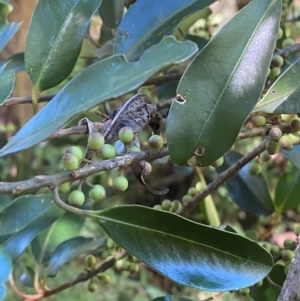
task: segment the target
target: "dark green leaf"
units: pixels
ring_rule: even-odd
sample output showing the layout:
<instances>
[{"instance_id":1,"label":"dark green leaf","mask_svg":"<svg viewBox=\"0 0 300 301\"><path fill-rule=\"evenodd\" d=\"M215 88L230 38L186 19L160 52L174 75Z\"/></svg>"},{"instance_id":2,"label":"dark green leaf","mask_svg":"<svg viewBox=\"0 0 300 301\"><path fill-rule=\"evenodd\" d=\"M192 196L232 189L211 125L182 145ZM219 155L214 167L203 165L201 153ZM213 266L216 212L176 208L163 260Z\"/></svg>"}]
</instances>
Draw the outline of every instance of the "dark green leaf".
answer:
<instances>
[{"instance_id":1,"label":"dark green leaf","mask_svg":"<svg viewBox=\"0 0 300 301\"><path fill-rule=\"evenodd\" d=\"M125 15L118 29L115 46L115 53L124 54L130 62L138 59L146 49L158 43L164 36L172 33L180 21L185 17L208 6L216 0L204 0L200 1L196 0L179 0L175 1L171 0L167 0L156 2L154 5L152 0L139 0L132 5Z\"/></svg>"},{"instance_id":2,"label":"dark green leaf","mask_svg":"<svg viewBox=\"0 0 300 301\"><path fill-rule=\"evenodd\" d=\"M214 37L200 53L187 69L182 78L177 89L177 93L181 100L173 101L167 121L167 137L171 160L178 165L187 165L188 163L193 165L208 166L224 154L233 144L246 118L256 103L263 89L272 54L274 49L280 20L281 0L253 0L230 20Z\"/></svg>"},{"instance_id":3,"label":"dark green leaf","mask_svg":"<svg viewBox=\"0 0 300 301\"><path fill-rule=\"evenodd\" d=\"M6 291L5 282L8 278L10 274L12 267L12 260L10 256L7 252L3 247L0 247L0 267L1 265L0 272L0 300L2 301L4 298L6 294Z\"/></svg>"},{"instance_id":4,"label":"dark green leaf","mask_svg":"<svg viewBox=\"0 0 300 301\"><path fill-rule=\"evenodd\" d=\"M12 70L15 72L25 71L24 54L25 53L18 53L13 55L5 62L0 62L2 63L0 66L0 74L3 70L5 71Z\"/></svg>"},{"instance_id":5,"label":"dark green leaf","mask_svg":"<svg viewBox=\"0 0 300 301\"><path fill-rule=\"evenodd\" d=\"M250 175L248 168L248 164L242 168L234 178L231 178L226 181L227 186L231 197L235 203L244 209L259 215L269 215L273 213L275 209L271 198L269 192L267 184L265 180L261 174L255 175ZM238 160L242 157L239 153L231 152L226 155L224 162L222 166L217 169L221 172L224 171L231 166Z\"/></svg>"},{"instance_id":6,"label":"dark green leaf","mask_svg":"<svg viewBox=\"0 0 300 301\"><path fill-rule=\"evenodd\" d=\"M244 237L225 231L196 223L172 213L152 209L145 207L132 205L111 208L95 213L91 213L89 217L97 221L114 241L120 246L152 268L172 280L182 284L212 291L220 291L233 290L252 285L266 276L271 270L273 263L272 258L269 253L256 243Z\"/></svg>"},{"instance_id":7,"label":"dark green leaf","mask_svg":"<svg viewBox=\"0 0 300 301\"><path fill-rule=\"evenodd\" d=\"M98 0L72 0L66 1L62 4L61 0L40 0L34 12L29 28L26 41L25 60L26 69L32 81L36 91L40 92L55 86L64 80L71 72L75 64L80 51L81 45L87 29L90 19L98 8L101 2Z\"/></svg>"},{"instance_id":8,"label":"dark green leaf","mask_svg":"<svg viewBox=\"0 0 300 301\"><path fill-rule=\"evenodd\" d=\"M100 16L105 24L112 29L117 27L120 23L122 19L123 16L124 4L123 0L102 0L102 2L99 11Z\"/></svg>"},{"instance_id":9,"label":"dark green leaf","mask_svg":"<svg viewBox=\"0 0 300 301\"><path fill-rule=\"evenodd\" d=\"M4 207L6 207L10 202L11 204L11 197L10 199L9 195L0 195L0 213Z\"/></svg>"},{"instance_id":10,"label":"dark green leaf","mask_svg":"<svg viewBox=\"0 0 300 301\"><path fill-rule=\"evenodd\" d=\"M299 169L300 169L300 145L296 145L290 150L289 151L281 149L280 151L284 154L285 157L289 160Z\"/></svg>"},{"instance_id":11,"label":"dark green leaf","mask_svg":"<svg viewBox=\"0 0 300 301\"><path fill-rule=\"evenodd\" d=\"M299 80L300 66L300 58L295 63L290 66L275 82L264 96L262 100L256 105L255 110L256 111L279 114L284 113L300 113L300 104L299 100L300 96L300 84Z\"/></svg>"},{"instance_id":12,"label":"dark green leaf","mask_svg":"<svg viewBox=\"0 0 300 301\"><path fill-rule=\"evenodd\" d=\"M167 295L168 296L163 296L150 300L153 301L191 301L193 300L182 297L173 296Z\"/></svg>"},{"instance_id":13,"label":"dark green leaf","mask_svg":"<svg viewBox=\"0 0 300 301\"><path fill-rule=\"evenodd\" d=\"M32 252L34 256L36 261L39 265L47 263L49 261L52 254L58 245L65 241L78 235L78 233L83 225L85 218L82 216L77 216L68 212L61 217L49 228L34 239L31 244Z\"/></svg>"},{"instance_id":14,"label":"dark green leaf","mask_svg":"<svg viewBox=\"0 0 300 301\"><path fill-rule=\"evenodd\" d=\"M107 41L102 47L97 49L96 52L96 56L100 59L101 59L107 56L111 56L113 54L113 50L115 41L115 39L110 39L112 40Z\"/></svg>"},{"instance_id":15,"label":"dark green leaf","mask_svg":"<svg viewBox=\"0 0 300 301\"><path fill-rule=\"evenodd\" d=\"M132 63L128 63L122 55L116 55L100 61L82 71L67 84L51 101L51 102L40 111L13 137L9 141L7 145L3 148L0 154L2 156L28 148L48 137L53 132L64 124L75 115L87 110L108 99L117 97L135 89L142 84L145 80L158 71L163 67L173 63L178 63L187 59L197 51L197 46L190 42L177 42L171 37L167 37L161 43L145 52L140 61Z\"/></svg>"},{"instance_id":16,"label":"dark green leaf","mask_svg":"<svg viewBox=\"0 0 300 301\"><path fill-rule=\"evenodd\" d=\"M0 52L2 51L7 44L12 38L15 34L21 25L21 23L17 23L11 22L12 23L1 24L0 27Z\"/></svg>"},{"instance_id":17,"label":"dark green leaf","mask_svg":"<svg viewBox=\"0 0 300 301\"><path fill-rule=\"evenodd\" d=\"M106 239L106 237L98 238L75 237L64 242L57 247L52 256L49 263L47 276L55 276L59 269L65 264L76 257L85 252L92 251L104 246Z\"/></svg>"},{"instance_id":18,"label":"dark green leaf","mask_svg":"<svg viewBox=\"0 0 300 301\"><path fill-rule=\"evenodd\" d=\"M0 73L0 106L4 103L7 98L11 95L14 85L15 79L15 75L14 71L7 71L3 73Z\"/></svg>"},{"instance_id":19,"label":"dark green leaf","mask_svg":"<svg viewBox=\"0 0 300 301\"><path fill-rule=\"evenodd\" d=\"M276 211L281 214L287 211L287 210L296 208L300 203L299 195L300 187L300 169L294 169L293 172L287 172L281 176L277 185L275 193L275 199L274 203Z\"/></svg>"}]
</instances>

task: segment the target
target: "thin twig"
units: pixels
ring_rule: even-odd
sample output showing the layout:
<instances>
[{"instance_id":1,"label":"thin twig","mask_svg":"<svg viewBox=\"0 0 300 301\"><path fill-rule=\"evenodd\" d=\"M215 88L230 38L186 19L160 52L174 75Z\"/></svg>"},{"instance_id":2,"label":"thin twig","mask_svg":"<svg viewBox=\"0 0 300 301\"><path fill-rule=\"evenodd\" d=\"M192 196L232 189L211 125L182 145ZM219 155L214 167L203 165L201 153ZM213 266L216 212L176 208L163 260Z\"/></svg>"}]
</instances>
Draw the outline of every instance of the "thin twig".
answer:
<instances>
[{"instance_id":1,"label":"thin twig","mask_svg":"<svg viewBox=\"0 0 300 301\"><path fill-rule=\"evenodd\" d=\"M284 48L282 49L278 49L274 54L280 55L284 58L288 58L287 57L298 52L300 52L300 43L298 43Z\"/></svg>"},{"instance_id":2,"label":"thin twig","mask_svg":"<svg viewBox=\"0 0 300 301\"><path fill-rule=\"evenodd\" d=\"M266 140L265 140L250 152L245 155L239 160L234 164L226 170L218 175L207 187L192 198L189 202L185 203L182 207L178 212L178 214L185 216L192 210L197 207L200 202L207 196L214 191L228 179L233 177L237 174L239 170L253 159L258 155L265 150Z\"/></svg>"}]
</instances>

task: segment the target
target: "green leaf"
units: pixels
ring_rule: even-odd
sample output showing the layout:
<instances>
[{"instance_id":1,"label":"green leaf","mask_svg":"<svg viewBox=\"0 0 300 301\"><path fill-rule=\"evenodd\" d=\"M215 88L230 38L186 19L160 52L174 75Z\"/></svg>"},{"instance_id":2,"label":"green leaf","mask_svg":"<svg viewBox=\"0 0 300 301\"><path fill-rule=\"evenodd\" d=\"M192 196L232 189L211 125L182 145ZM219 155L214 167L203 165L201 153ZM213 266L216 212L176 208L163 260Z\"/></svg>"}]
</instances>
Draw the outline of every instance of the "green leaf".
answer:
<instances>
[{"instance_id":1,"label":"green leaf","mask_svg":"<svg viewBox=\"0 0 300 301\"><path fill-rule=\"evenodd\" d=\"M0 26L0 53L12 38L15 34L21 25L23 23L19 23L12 22L8 23L2 24Z\"/></svg>"},{"instance_id":2,"label":"green leaf","mask_svg":"<svg viewBox=\"0 0 300 301\"><path fill-rule=\"evenodd\" d=\"M96 213L91 213L89 217L97 221L112 239L120 246L141 260L153 269L172 280L182 284L212 291L219 291L234 290L254 284L266 276L271 270L273 263L272 258L269 253L256 243L244 237L225 231L196 223L173 213L166 212L135 205L115 207L103 210Z\"/></svg>"},{"instance_id":3,"label":"green leaf","mask_svg":"<svg viewBox=\"0 0 300 301\"><path fill-rule=\"evenodd\" d=\"M245 120L255 105L263 89L272 54L275 46L281 11L281 0L253 0L230 20L201 51L188 68L181 79L177 89L177 94L181 99L174 100L171 106L167 121L167 138L171 159L175 164L182 165L192 164L193 165L208 166L224 154L233 144Z\"/></svg>"},{"instance_id":4,"label":"green leaf","mask_svg":"<svg viewBox=\"0 0 300 301\"><path fill-rule=\"evenodd\" d=\"M288 210L296 208L300 203L299 197L300 185L300 170L294 168L293 172L288 172L283 174L280 178L276 187L275 195L275 199L274 203L276 211L280 214L282 214Z\"/></svg>"},{"instance_id":5,"label":"green leaf","mask_svg":"<svg viewBox=\"0 0 300 301\"><path fill-rule=\"evenodd\" d=\"M288 113L300 113L300 105L299 101L300 95L300 84L299 80L300 66L300 59L299 59L287 69L273 84L263 98L255 107L254 111L264 112L277 114Z\"/></svg>"},{"instance_id":6,"label":"green leaf","mask_svg":"<svg viewBox=\"0 0 300 301\"><path fill-rule=\"evenodd\" d=\"M10 256L4 248L0 246L0 267L1 265L0 274L0 300L3 300L6 294L6 292L5 281L7 280L12 269L12 260Z\"/></svg>"},{"instance_id":7,"label":"green leaf","mask_svg":"<svg viewBox=\"0 0 300 301\"><path fill-rule=\"evenodd\" d=\"M171 37L167 37L158 45L148 50L138 62L128 63L123 55L116 55L100 61L82 71L67 84L51 101L51 102L40 111L13 137L9 141L0 152L0 156L2 156L28 148L43 140L77 114L87 110L108 99L117 97L135 89L141 85L146 79L157 72L162 68L173 63L178 63L187 59L197 51L196 44L189 42L177 42Z\"/></svg>"},{"instance_id":8,"label":"green leaf","mask_svg":"<svg viewBox=\"0 0 300 301\"><path fill-rule=\"evenodd\" d=\"M193 301L190 299L186 299L188 298L174 296L166 295L167 296L163 296L153 299L150 300L152 301Z\"/></svg>"},{"instance_id":9,"label":"green leaf","mask_svg":"<svg viewBox=\"0 0 300 301\"><path fill-rule=\"evenodd\" d=\"M59 0L40 0L34 12L29 28L26 41L25 60L26 70L30 77L36 92L43 91L59 84L70 74L75 64L81 48L82 42L89 24L90 19L99 7L101 1L97 0L71 0L63 2Z\"/></svg>"},{"instance_id":10,"label":"green leaf","mask_svg":"<svg viewBox=\"0 0 300 301\"><path fill-rule=\"evenodd\" d=\"M292 162L299 170L300 168L300 145L295 145L292 149L288 151L283 149L280 149L280 150L288 160Z\"/></svg>"},{"instance_id":11,"label":"green leaf","mask_svg":"<svg viewBox=\"0 0 300 301\"><path fill-rule=\"evenodd\" d=\"M18 53L13 55L5 62L0 62L0 73L3 71L7 71L12 70L15 72L25 71L24 54L25 53Z\"/></svg>"},{"instance_id":12,"label":"green leaf","mask_svg":"<svg viewBox=\"0 0 300 301\"><path fill-rule=\"evenodd\" d=\"M240 170L234 178L231 178L226 181L226 185L229 191L231 197L236 204L244 209L259 215L269 215L273 213L275 209L271 198L269 192L267 184L265 180L261 174L253 175L249 173L248 164ZM232 152L227 154L224 158L224 162L222 166L218 168L218 172L223 172L235 163L243 156L238 153Z\"/></svg>"},{"instance_id":13,"label":"green leaf","mask_svg":"<svg viewBox=\"0 0 300 301\"><path fill-rule=\"evenodd\" d=\"M98 238L75 237L64 242L57 247L52 256L49 263L48 267L48 271L47 276L55 276L59 269L65 264L71 260L75 258L81 254L86 252L96 250L105 245L106 237Z\"/></svg>"},{"instance_id":14,"label":"green leaf","mask_svg":"<svg viewBox=\"0 0 300 301\"><path fill-rule=\"evenodd\" d=\"M43 264L48 263L52 254L59 244L78 235L78 233L82 227L86 219L82 216L77 216L68 212L60 217L51 227L44 231L35 238L31 243L32 251L36 261L39 265Z\"/></svg>"},{"instance_id":15,"label":"green leaf","mask_svg":"<svg viewBox=\"0 0 300 301\"><path fill-rule=\"evenodd\" d=\"M124 54L130 62L131 61L138 60L145 50L153 45L157 44L164 36L172 33L180 21L185 17L208 6L216 0L204 0L200 1L196 0L179 0L175 1L171 0L167 0L156 2L154 6L152 0L139 0L132 5L125 15L118 29L115 46L115 53Z\"/></svg>"},{"instance_id":16,"label":"green leaf","mask_svg":"<svg viewBox=\"0 0 300 301\"><path fill-rule=\"evenodd\" d=\"M7 71L3 73L0 73L0 107L4 103L6 99L10 96L13 90L15 79L15 75L14 71Z\"/></svg>"},{"instance_id":17,"label":"green leaf","mask_svg":"<svg viewBox=\"0 0 300 301\"><path fill-rule=\"evenodd\" d=\"M0 212L1 212L3 208L7 206L7 205L11 203L11 197L10 199L9 195L0 195Z\"/></svg>"},{"instance_id":18,"label":"green leaf","mask_svg":"<svg viewBox=\"0 0 300 301\"><path fill-rule=\"evenodd\" d=\"M99 14L103 21L106 26L113 29L117 27L120 23L122 19L123 15L124 8L124 4L123 0L102 0L102 2L99 10Z\"/></svg>"}]
</instances>

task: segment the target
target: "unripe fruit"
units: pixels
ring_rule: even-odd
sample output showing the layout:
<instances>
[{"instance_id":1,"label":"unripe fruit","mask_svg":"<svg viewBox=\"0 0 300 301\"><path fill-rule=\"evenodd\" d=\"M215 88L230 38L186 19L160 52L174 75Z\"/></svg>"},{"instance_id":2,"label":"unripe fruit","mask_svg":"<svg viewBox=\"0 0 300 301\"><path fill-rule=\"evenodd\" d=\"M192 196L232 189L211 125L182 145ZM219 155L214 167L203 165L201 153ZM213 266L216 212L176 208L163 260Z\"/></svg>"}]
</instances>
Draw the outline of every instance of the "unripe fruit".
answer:
<instances>
[{"instance_id":1,"label":"unripe fruit","mask_svg":"<svg viewBox=\"0 0 300 301\"><path fill-rule=\"evenodd\" d=\"M120 260L119 260L115 263L115 267L118 269L116 270L123 271L125 270L128 269L130 264L128 260L122 259Z\"/></svg>"},{"instance_id":2,"label":"unripe fruit","mask_svg":"<svg viewBox=\"0 0 300 301\"><path fill-rule=\"evenodd\" d=\"M291 140L293 144L294 145L295 145L300 143L300 137L298 133L294 133L292 134L288 134L288 136Z\"/></svg>"},{"instance_id":3,"label":"unripe fruit","mask_svg":"<svg viewBox=\"0 0 300 301\"><path fill-rule=\"evenodd\" d=\"M108 284L110 281L110 277L106 274L98 274L97 276L98 278L102 285L103 284Z\"/></svg>"},{"instance_id":4,"label":"unripe fruit","mask_svg":"<svg viewBox=\"0 0 300 301\"><path fill-rule=\"evenodd\" d=\"M128 271L132 274L136 274L139 270L139 265L135 263L131 262L129 266Z\"/></svg>"},{"instance_id":5,"label":"unripe fruit","mask_svg":"<svg viewBox=\"0 0 300 301\"><path fill-rule=\"evenodd\" d=\"M211 166L215 167L216 168L220 167L224 162L224 157L223 156L221 157L211 164Z\"/></svg>"},{"instance_id":6,"label":"unripe fruit","mask_svg":"<svg viewBox=\"0 0 300 301\"><path fill-rule=\"evenodd\" d=\"M99 201L105 198L106 196L106 192L103 186L101 185L94 185L94 187L89 191L89 195L91 199L95 201Z\"/></svg>"},{"instance_id":7,"label":"unripe fruit","mask_svg":"<svg viewBox=\"0 0 300 301\"><path fill-rule=\"evenodd\" d=\"M121 128L118 134L119 138L122 142L126 144L131 142L133 140L134 136L134 135L133 131L131 127L126 126L126 127Z\"/></svg>"},{"instance_id":8,"label":"unripe fruit","mask_svg":"<svg viewBox=\"0 0 300 301\"><path fill-rule=\"evenodd\" d=\"M91 255L87 255L85 258L85 263L88 268L93 268L94 264L95 266L96 260L95 256Z\"/></svg>"},{"instance_id":9,"label":"unripe fruit","mask_svg":"<svg viewBox=\"0 0 300 301\"><path fill-rule=\"evenodd\" d=\"M168 211L170 210L171 206L171 201L169 199L165 199L162 203L161 205L163 210Z\"/></svg>"},{"instance_id":10,"label":"unripe fruit","mask_svg":"<svg viewBox=\"0 0 300 301\"><path fill-rule=\"evenodd\" d=\"M141 152L141 149L137 146L132 146L129 148L129 152Z\"/></svg>"},{"instance_id":11,"label":"unripe fruit","mask_svg":"<svg viewBox=\"0 0 300 301\"><path fill-rule=\"evenodd\" d=\"M274 140L278 141L282 136L282 132L280 128L276 127L272 127L269 132L269 136L271 140Z\"/></svg>"},{"instance_id":12,"label":"unripe fruit","mask_svg":"<svg viewBox=\"0 0 300 301\"><path fill-rule=\"evenodd\" d=\"M162 148L163 146L163 138L161 136L157 135L152 135L148 140L149 146L151 149L155 149L158 150Z\"/></svg>"},{"instance_id":13,"label":"unripe fruit","mask_svg":"<svg viewBox=\"0 0 300 301\"><path fill-rule=\"evenodd\" d=\"M115 244L115 242L110 238L108 238L106 242L106 246L109 250L110 249L114 248Z\"/></svg>"},{"instance_id":14,"label":"unripe fruit","mask_svg":"<svg viewBox=\"0 0 300 301\"><path fill-rule=\"evenodd\" d=\"M289 249L294 246L295 246L295 242L291 239L285 239L284 242L284 247L285 249Z\"/></svg>"},{"instance_id":15,"label":"unripe fruit","mask_svg":"<svg viewBox=\"0 0 300 301\"><path fill-rule=\"evenodd\" d=\"M259 174L261 171L261 165L257 162L253 161L249 163L248 167L250 174L255 175Z\"/></svg>"},{"instance_id":16,"label":"unripe fruit","mask_svg":"<svg viewBox=\"0 0 300 301\"><path fill-rule=\"evenodd\" d=\"M120 193L126 191L128 187L128 180L123 176L119 176L115 178L114 178L112 182L112 186L116 192Z\"/></svg>"},{"instance_id":17,"label":"unripe fruit","mask_svg":"<svg viewBox=\"0 0 300 301\"><path fill-rule=\"evenodd\" d=\"M297 119L297 115L295 114L281 114L281 119L286 122L290 122L295 119Z\"/></svg>"},{"instance_id":18,"label":"unripe fruit","mask_svg":"<svg viewBox=\"0 0 300 301\"><path fill-rule=\"evenodd\" d=\"M281 68L279 67L274 67L276 68L272 68L269 76L270 79L274 79L279 76L281 72Z\"/></svg>"},{"instance_id":19,"label":"unripe fruit","mask_svg":"<svg viewBox=\"0 0 300 301\"><path fill-rule=\"evenodd\" d=\"M295 119L291 121L290 125L292 132L298 132L300 129L300 121L299 119Z\"/></svg>"},{"instance_id":20,"label":"unripe fruit","mask_svg":"<svg viewBox=\"0 0 300 301\"><path fill-rule=\"evenodd\" d=\"M80 190L75 190L71 192L68 197L68 203L73 206L75 207L79 207L83 205L85 200L85 198L84 193Z\"/></svg>"},{"instance_id":21,"label":"unripe fruit","mask_svg":"<svg viewBox=\"0 0 300 301\"><path fill-rule=\"evenodd\" d=\"M182 202L185 203L191 200L193 198L189 195L184 195L182 199Z\"/></svg>"},{"instance_id":22,"label":"unripe fruit","mask_svg":"<svg viewBox=\"0 0 300 301\"><path fill-rule=\"evenodd\" d=\"M286 263L291 263L294 256L294 252L291 250L282 250L281 252L282 260Z\"/></svg>"},{"instance_id":23,"label":"unripe fruit","mask_svg":"<svg viewBox=\"0 0 300 301\"><path fill-rule=\"evenodd\" d=\"M252 120L253 125L257 127L263 127L265 126L267 122L265 117L260 115L256 115L258 116L254 116Z\"/></svg>"},{"instance_id":24,"label":"unripe fruit","mask_svg":"<svg viewBox=\"0 0 300 301\"><path fill-rule=\"evenodd\" d=\"M153 209L158 210L163 210L161 205L157 204L158 205L153 206Z\"/></svg>"},{"instance_id":25,"label":"unripe fruit","mask_svg":"<svg viewBox=\"0 0 300 301\"><path fill-rule=\"evenodd\" d=\"M250 294L250 288L248 287L244 288L243 288L239 290L240 294L244 295L245 296Z\"/></svg>"},{"instance_id":26,"label":"unripe fruit","mask_svg":"<svg viewBox=\"0 0 300 301\"><path fill-rule=\"evenodd\" d=\"M64 168L67 170L72 170L77 169L79 165L79 161L75 154L65 153L62 159L62 163Z\"/></svg>"},{"instance_id":27,"label":"unripe fruit","mask_svg":"<svg viewBox=\"0 0 300 301\"><path fill-rule=\"evenodd\" d=\"M287 38L283 40L282 43L282 48L284 48L295 44L295 41L294 40L290 38Z\"/></svg>"},{"instance_id":28,"label":"unripe fruit","mask_svg":"<svg viewBox=\"0 0 300 301\"><path fill-rule=\"evenodd\" d=\"M76 146L72 146L72 147L67 148L65 152L65 153L69 153L75 155L79 161L83 159L83 153L81 149L82 148L80 148Z\"/></svg>"},{"instance_id":29,"label":"unripe fruit","mask_svg":"<svg viewBox=\"0 0 300 301\"><path fill-rule=\"evenodd\" d=\"M89 282L88 287L88 291L93 292L95 292L97 289L97 285L94 281L90 281L92 282Z\"/></svg>"},{"instance_id":30,"label":"unripe fruit","mask_svg":"<svg viewBox=\"0 0 300 301\"><path fill-rule=\"evenodd\" d=\"M277 40L281 39L283 35L283 31L282 28L279 28L277 38Z\"/></svg>"},{"instance_id":31,"label":"unripe fruit","mask_svg":"<svg viewBox=\"0 0 300 301\"><path fill-rule=\"evenodd\" d=\"M281 57L283 56L278 55L274 55L272 58L271 62L271 66L274 67L281 67L283 65L284 61L285 60Z\"/></svg>"},{"instance_id":32,"label":"unripe fruit","mask_svg":"<svg viewBox=\"0 0 300 301\"><path fill-rule=\"evenodd\" d=\"M180 209L182 205L181 204L178 200L176 200L172 201L172 202L170 210L171 212L175 212L179 210Z\"/></svg>"},{"instance_id":33,"label":"unripe fruit","mask_svg":"<svg viewBox=\"0 0 300 301\"><path fill-rule=\"evenodd\" d=\"M116 156L116 152L114 146L109 144L104 144L100 150L99 149L98 154L103 160L110 159Z\"/></svg>"},{"instance_id":34,"label":"unripe fruit","mask_svg":"<svg viewBox=\"0 0 300 301\"><path fill-rule=\"evenodd\" d=\"M270 251L270 252L272 255L274 257L278 255L279 255L280 251L280 248L276 245L272 245Z\"/></svg>"},{"instance_id":35,"label":"unripe fruit","mask_svg":"<svg viewBox=\"0 0 300 301\"><path fill-rule=\"evenodd\" d=\"M189 187L188 194L189 195L193 197L197 194L198 191L197 190L195 187L191 187L190 189Z\"/></svg>"},{"instance_id":36,"label":"unripe fruit","mask_svg":"<svg viewBox=\"0 0 300 301\"><path fill-rule=\"evenodd\" d=\"M279 140L279 146L283 149L287 150L291 150L293 148L293 144L292 141L288 135L284 135L286 136L282 136Z\"/></svg>"},{"instance_id":37,"label":"unripe fruit","mask_svg":"<svg viewBox=\"0 0 300 301\"><path fill-rule=\"evenodd\" d=\"M272 158L270 154L265 151L264 151L260 154L259 159L259 161L263 163L267 163L271 161Z\"/></svg>"},{"instance_id":38,"label":"unripe fruit","mask_svg":"<svg viewBox=\"0 0 300 301\"><path fill-rule=\"evenodd\" d=\"M295 235L298 236L300 235L300 226L299 226L295 228L294 231Z\"/></svg>"},{"instance_id":39,"label":"unripe fruit","mask_svg":"<svg viewBox=\"0 0 300 301\"><path fill-rule=\"evenodd\" d=\"M271 155L276 154L279 150L279 143L276 141L272 140L268 140L266 144L266 149L267 153Z\"/></svg>"},{"instance_id":40,"label":"unripe fruit","mask_svg":"<svg viewBox=\"0 0 300 301\"><path fill-rule=\"evenodd\" d=\"M260 281L255 284L257 287L261 287L263 284L263 280Z\"/></svg>"},{"instance_id":41,"label":"unripe fruit","mask_svg":"<svg viewBox=\"0 0 300 301\"><path fill-rule=\"evenodd\" d=\"M64 183L63 183L59 185L59 192L61 193L65 193L70 191L71 186L71 182L69 181Z\"/></svg>"},{"instance_id":42,"label":"unripe fruit","mask_svg":"<svg viewBox=\"0 0 300 301\"><path fill-rule=\"evenodd\" d=\"M204 184L200 181L196 183L195 187L197 191L198 192L199 192L204 189Z\"/></svg>"},{"instance_id":43,"label":"unripe fruit","mask_svg":"<svg viewBox=\"0 0 300 301\"><path fill-rule=\"evenodd\" d=\"M96 151L102 148L105 142L104 140L104 136L99 132L94 132L90 134L88 138L88 145L91 149Z\"/></svg>"}]
</instances>

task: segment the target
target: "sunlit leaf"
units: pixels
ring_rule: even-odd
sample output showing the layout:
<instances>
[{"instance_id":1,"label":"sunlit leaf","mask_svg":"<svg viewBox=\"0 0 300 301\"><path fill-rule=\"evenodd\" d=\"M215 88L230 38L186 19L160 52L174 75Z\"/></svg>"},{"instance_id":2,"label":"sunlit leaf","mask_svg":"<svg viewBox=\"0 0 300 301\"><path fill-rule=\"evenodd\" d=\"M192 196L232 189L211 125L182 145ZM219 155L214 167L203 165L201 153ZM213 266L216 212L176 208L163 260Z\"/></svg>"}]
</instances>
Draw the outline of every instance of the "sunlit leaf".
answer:
<instances>
[{"instance_id":1,"label":"sunlit leaf","mask_svg":"<svg viewBox=\"0 0 300 301\"><path fill-rule=\"evenodd\" d=\"M15 75L14 71L5 71L7 72L0 73L0 106L4 103L6 99L10 96L13 90L15 79Z\"/></svg>"},{"instance_id":2,"label":"sunlit leaf","mask_svg":"<svg viewBox=\"0 0 300 301\"><path fill-rule=\"evenodd\" d=\"M172 33L180 21L185 17L208 6L216 0L204 0L200 1L196 0L180 0L174 1L172 0L156 1L154 5L153 0L139 0L132 5L125 15L118 29L115 46L115 53L124 54L131 61L137 60L147 48L158 43L164 36Z\"/></svg>"},{"instance_id":3,"label":"sunlit leaf","mask_svg":"<svg viewBox=\"0 0 300 301\"><path fill-rule=\"evenodd\" d=\"M299 100L300 96L300 84L299 80L300 66L300 58L295 63L290 66L273 84L260 102L255 106L255 111L265 112L278 114L285 113L300 113L300 104Z\"/></svg>"},{"instance_id":4,"label":"sunlit leaf","mask_svg":"<svg viewBox=\"0 0 300 301\"><path fill-rule=\"evenodd\" d=\"M97 0L69 0L63 2L59 0L40 0L37 5L35 10L29 27L26 41L25 60L26 70L30 77L34 85L36 91L43 91L57 85L62 81L71 73L81 49L81 45L91 18L100 5L101 1Z\"/></svg>"},{"instance_id":5,"label":"sunlit leaf","mask_svg":"<svg viewBox=\"0 0 300 301\"><path fill-rule=\"evenodd\" d=\"M253 0L233 17L213 38L202 50L183 75L177 89L178 100L173 101L167 120L167 137L171 160L178 165L194 165L207 166L211 164L224 154L234 143L241 127L258 100L263 88L275 45L280 20L281 0Z\"/></svg>"},{"instance_id":6,"label":"sunlit leaf","mask_svg":"<svg viewBox=\"0 0 300 301\"><path fill-rule=\"evenodd\" d=\"M271 270L273 263L272 258L269 253L256 243L244 237L225 231L196 223L172 213L152 209L145 207L133 205L115 207L103 210L96 213L91 213L89 217L97 221L112 239L120 246L141 260L150 267L167 277L181 284L195 287L206 290L217 291L234 290L254 284L266 276Z\"/></svg>"},{"instance_id":7,"label":"sunlit leaf","mask_svg":"<svg viewBox=\"0 0 300 301\"><path fill-rule=\"evenodd\" d=\"M116 55L100 61L82 71L75 77L52 99L50 103L46 106L24 125L22 129L13 137L9 141L0 152L0 156L4 156L8 154L22 150L32 146L43 140L77 114L87 110L108 99L117 97L135 89L142 84L145 80L158 71L163 67L173 63L178 63L187 59L197 51L196 44L189 42L177 42L171 37L167 37L159 44L146 51L140 61L132 63L128 63L122 55Z\"/></svg>"}]
</instances>

